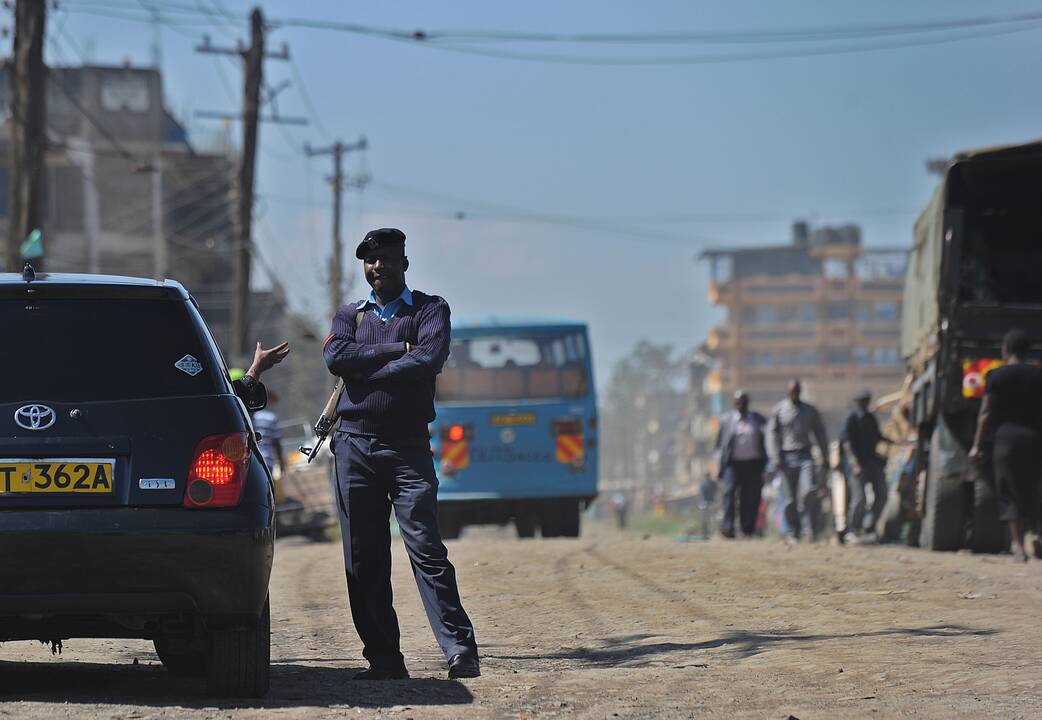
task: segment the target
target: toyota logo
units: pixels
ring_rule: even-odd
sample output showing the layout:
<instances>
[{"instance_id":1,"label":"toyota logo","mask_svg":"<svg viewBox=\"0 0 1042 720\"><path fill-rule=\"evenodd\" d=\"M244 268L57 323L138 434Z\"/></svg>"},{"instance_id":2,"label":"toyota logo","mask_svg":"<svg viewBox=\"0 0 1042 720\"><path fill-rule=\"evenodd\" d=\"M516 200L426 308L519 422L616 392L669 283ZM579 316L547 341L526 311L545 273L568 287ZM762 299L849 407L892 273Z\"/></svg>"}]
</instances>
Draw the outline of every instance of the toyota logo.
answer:
<instances>
[{"instance_id":1,"label":"toyota logo","mask_svg":"<svg viewBox=\"0 0 1042 720\"><path fill-rule=\"evenodd\" d=\"M54 410L46 405L36 404L21 406L15 411L14 418L16 424L25 429L30 430L42 430L50 427L56 422L56 414Z\"/></svg>"}]
</instances>

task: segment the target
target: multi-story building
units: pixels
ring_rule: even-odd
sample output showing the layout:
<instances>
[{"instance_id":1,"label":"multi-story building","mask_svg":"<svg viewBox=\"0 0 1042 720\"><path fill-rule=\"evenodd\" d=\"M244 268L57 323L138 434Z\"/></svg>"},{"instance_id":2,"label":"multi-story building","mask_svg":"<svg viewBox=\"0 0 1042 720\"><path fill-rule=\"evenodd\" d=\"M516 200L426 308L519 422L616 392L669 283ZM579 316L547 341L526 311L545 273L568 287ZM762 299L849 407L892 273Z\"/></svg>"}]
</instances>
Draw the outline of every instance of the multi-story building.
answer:
<instances>
[{"instance_id":1,"label":"multi-story building","mask_svg":"<svg viewBox=\"0 0 1042 720\"><path fill-rule=\"evenodd\" d=\"M89 65L49 68L46 95L47 152L45 157L43 230L46 269L55 272L94 272L177 279L193 293L219 344L228 349L234 236L231 209L236 158L227 152L202 152L190 143L186 131L164 106L161 73L155 68ZM272 338L283 333L286 300L277 286L271 291L253 293L251 318L253 333ZM10 125L3 122L0 126L0 232L6 237L10 175ZM9 73L0 73L0 119L9 120L11 111Z\"/></svg>"},{"instance_id":2,"label":"multi-story building","mask_svg":"<svg viewBox=\"0 0 1042 720\"><path fill-rule=\"evenodd\" d=\"M724 322L710 330L707 346L719 362L705 382L717 391L712 410L717 416L730 405L729 398L740 387L749 392L754 406L765 412L783 396L788 379L801 378L805 399L815 403L824 414L830 434L834 436L857 388L869 387L877 397L900 389L905 370L898 349L903 278L908 252L901 248L864 248L858 226L824 227L811 231L806 223L796 222L791 244L756 248L707 250L703 255L711 267L710 302L727 310Z\"/></svg>"}]
</instances>

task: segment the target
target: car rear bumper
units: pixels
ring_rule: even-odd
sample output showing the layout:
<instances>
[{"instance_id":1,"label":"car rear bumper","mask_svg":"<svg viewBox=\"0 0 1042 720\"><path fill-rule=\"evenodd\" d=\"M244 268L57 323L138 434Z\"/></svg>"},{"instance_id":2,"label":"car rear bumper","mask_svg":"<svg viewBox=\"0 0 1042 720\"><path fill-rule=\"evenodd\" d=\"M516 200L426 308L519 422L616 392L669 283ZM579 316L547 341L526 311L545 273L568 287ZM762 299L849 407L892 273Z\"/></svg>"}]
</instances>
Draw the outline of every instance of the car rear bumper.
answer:
<instances>
[{"instance_id":1,"label":"car rear bumper","mask_svg":"<svg viewBox=\"0 0 1042 720\"><path fill-rule=\"evenodd\" d=\"M39 619L62 616L156 615L194 613L206 617L258 617L264 605L273 557L273 511L260 505L245 505L233 509L191 510L180 508L123 508L60 510L16 510L0 512L0 622L0 640L12 633L4 631L14 617Z\"/></svg>"}]
</instances>

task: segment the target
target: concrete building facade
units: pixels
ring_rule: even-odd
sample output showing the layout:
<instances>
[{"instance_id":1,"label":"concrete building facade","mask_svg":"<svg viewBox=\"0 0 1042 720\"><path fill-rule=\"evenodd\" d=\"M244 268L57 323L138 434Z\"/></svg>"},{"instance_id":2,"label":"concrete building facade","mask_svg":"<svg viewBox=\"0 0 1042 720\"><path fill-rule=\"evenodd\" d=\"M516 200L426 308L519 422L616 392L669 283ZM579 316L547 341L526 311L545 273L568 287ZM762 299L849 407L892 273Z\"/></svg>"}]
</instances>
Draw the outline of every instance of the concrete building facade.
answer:
<instances>
[{"instance_id":1,"label":"concrete building facade","mask_svg":"<svg viewBox=\"0 0 1042 720\"><path fill-rule=\"evenodd\" d=\"M757 248L708 250L702 255L711 268L710 301L727 312L724 322L711 329L706 346L718 362L704 380L713 397L711 412L715 417L728 408L733 392L742 387L750 393L754 407L765 413L783 396L788 379L798 377L802 380L805 398L823 410L830 435L834 437L857 389L868 386L876 397L899 390L905 373L898 348L903 280L908 251L898 248L864 248L858 226L824 227L812 231L805 222L794 225L790 244Z\"/></svg>"}]
</instances>

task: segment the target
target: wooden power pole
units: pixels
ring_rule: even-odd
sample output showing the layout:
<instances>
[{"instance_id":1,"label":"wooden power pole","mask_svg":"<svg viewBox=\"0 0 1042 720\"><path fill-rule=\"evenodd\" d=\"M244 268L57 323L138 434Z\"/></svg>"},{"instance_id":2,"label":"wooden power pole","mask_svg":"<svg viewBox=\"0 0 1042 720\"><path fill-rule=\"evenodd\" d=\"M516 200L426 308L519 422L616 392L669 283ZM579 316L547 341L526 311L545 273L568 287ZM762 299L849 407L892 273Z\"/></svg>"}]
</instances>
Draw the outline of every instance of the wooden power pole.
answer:
<instances>
[{"instance_id":1,"label":"wooden power pole","mask_svg":"<svg viewBox=\"0 0 1042 720\"><path fill-rule=\"evenodd\" d=\"M259 8L254 8L251 14L251 44L245 54L242 153L238 175L237 189L238 197L235 228L235 245L233 271L233 291L231 321L231 333L234 355L244 359L249 349L249 300L252 253L252 219L255 179L255 159L257 143L260 91L263 71L264 39L263 17Z\"/></svg>"},{"instance_id":2,"label":"wooden power pole","mask_svg":"<svg viewBox=\"0 0 1042 720\"><path fill-rule=\"evenodd\" d=\"M305 152L308 156L325 155L332 155L334 163L334 173L329 179L332 187L333 199L332 255L330 269L330 291L331 315L335 313L343 303L343 255L341 231L342 207L342 196L345 185L345 179L342 166L342 158L347 152L367 149L367 139L363 136L357 143L345 144L338 140L331 147L314 149L306 144ZM353 183L360 185L365 183L366 178L357 178Z\"/></svg>"},{"instance_id":3,"label":"wooden power pole","mask_svg":"<svg viewBox=\"0 0 1042 720\"><path fill-rule=\"evenodd\" d=\"M250 278L253 246L252 241L252 221L255 181L256 156L262 99L263 63L264 58L287 60L290 56L285 46L277 53L265 53L265 26L261 8L254 8L251 14L251 41L249 47L232 49L217 48L211 45L208 36L198 48L199 52L241 56L244 61L244 105L241 114L231 116L220 113L199 113L201 117L238 119L242 121L242 146L236 186L237 200L234 218L233 282L231 316L231 353L235 362L248 361L251 349L249 324ZM292 122L300 124L299 120L272 118L262 118L267 121Z\"/></svg>"},{"instance_id":4,"label":"wooden power pole","mask_svg":"<svg viewBox=\"0 0 1042 720\"><path fill-rule=\"evenodd\" d=\"M47 72L43 62L43 50L46 15L46 0L17 0L15 12L14 59L11 79L12 143L12 172L9 201L9 229L5 260L6 271L16 272L21 269L21 245L32 230L41 229L42 213L41 195L46 145L46 82ZM42 265L42 258L33 261L39 270Z\"/></svg>"}]
</instances>

